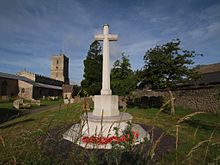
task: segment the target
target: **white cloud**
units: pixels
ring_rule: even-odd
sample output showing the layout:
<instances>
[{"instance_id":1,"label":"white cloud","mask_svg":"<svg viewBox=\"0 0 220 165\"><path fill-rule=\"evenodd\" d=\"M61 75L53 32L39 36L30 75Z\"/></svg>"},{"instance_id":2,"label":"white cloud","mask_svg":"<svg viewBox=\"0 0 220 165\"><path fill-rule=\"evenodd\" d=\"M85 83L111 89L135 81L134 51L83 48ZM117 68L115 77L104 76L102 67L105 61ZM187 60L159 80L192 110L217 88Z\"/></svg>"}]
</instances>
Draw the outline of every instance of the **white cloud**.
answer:
<instances>
[{"instance_id":1,"label":"white cloud","mask_svg":"<svg viewBox=\"0 0 220 165\"><path fill-rule=\"evenodd\" d=\"M124 52L125 52L130 55L132 56L133 55L141 55L141 56L150 48L154 47L158 41L157 39L147 39L142 41L137 42L139 41L134 42L134 44L130 43L130 44L123 47L124 48Z\"/></svg>"}]
</instances>

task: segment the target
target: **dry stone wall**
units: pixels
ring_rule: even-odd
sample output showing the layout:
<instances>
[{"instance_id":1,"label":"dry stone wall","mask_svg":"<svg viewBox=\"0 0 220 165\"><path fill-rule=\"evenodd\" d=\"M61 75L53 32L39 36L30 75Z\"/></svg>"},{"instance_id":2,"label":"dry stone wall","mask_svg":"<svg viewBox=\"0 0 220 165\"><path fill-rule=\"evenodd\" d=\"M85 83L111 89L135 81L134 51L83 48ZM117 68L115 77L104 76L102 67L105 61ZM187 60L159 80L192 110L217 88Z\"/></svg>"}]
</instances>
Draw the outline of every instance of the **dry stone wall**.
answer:
<instances>
[{"instance_id":1,"label":"dry stone wall","mask_svg":"<svg viewBox=\"0 0 220 165\"><path fill-rule=\"evenodd\" d=\"M173 94L176 99L175 102L175 106L177 106L185 108L189 108L196 111L215 112L220 112L220 86L204 86L202 87L196 87L184 88L173 91ZM133 93L135 97L141 98L144 97L153 97L151 96L157 97L161 96L164 100L165 101L169 99L169 95L168 92L164 91L157 91L143 90L141 91L137 91Z\"/></svg>"},{"instance_id":2,"label":"dry stone wall","mask_svg":"<svg viewBox=\"0 0 220 165\"><path fill-rule=\"evenodd\" d=\"M214 112L219 112L220 108L220 99L219 97L220 91L218 87L206 87L202 88L188 89L182 90L178 90L174 91L174 96L176 99L175 103L177 107L178 106L179 106L192 109L197 111Z\"/></svg>"}]
</instances>

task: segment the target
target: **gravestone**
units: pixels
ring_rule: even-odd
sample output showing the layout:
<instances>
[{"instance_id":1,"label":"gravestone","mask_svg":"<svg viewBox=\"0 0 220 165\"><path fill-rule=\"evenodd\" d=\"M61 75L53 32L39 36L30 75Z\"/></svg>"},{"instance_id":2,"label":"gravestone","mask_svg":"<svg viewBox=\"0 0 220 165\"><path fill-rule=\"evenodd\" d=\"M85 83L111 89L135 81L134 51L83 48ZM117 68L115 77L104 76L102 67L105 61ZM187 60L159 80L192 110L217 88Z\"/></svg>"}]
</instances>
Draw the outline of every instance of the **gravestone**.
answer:
<instances>
[{"instance_id":1,"label":"gravestone","mask_svg":"<svg viewBox=\"0 0 220 165\"><path fill-rule=\"evenodd\" d=\"M23 99L20 99L13 101L13 107L17 109L20 109L20 105L23 104Z\"/></svg>"},{"instance_id":2,"label":"gravestone","mask_svg":"<svg viewBox=\"0 0 220 165\"><path fill-rule=\"evenodd\" d=\"M107 138L115 135L115 131L114 129L116 126L119 130L119 134L121 135L128 125L128 122L131 122L133 117L129 113L119 112L118 107L118 95L113 95L110 86L110 75L109 42L111 41L115 41L118 39L118 35L109 34L109 25L103 25L103 34L95 35L95 39L99 41L103 41L103 55L102 78L102 84L101 95L95 95L93 99L94 99L94 108L93 112L88 112L84 113L81 117L81 123L73 125L67 132L63 134L64 139L74 142L83 147L88 148L104 149L108 149L112 148L111 144L99 145L84 143L83 142L81 137L103 137ZM139 125L135 124L132 131L138 131L140 136L139 139L141 142L147 134L145 130Z\"/></svg>"},{"instance_id":3,"label":"gravestone","mask_svg":"<svg viewBox=\"0 0 220 165\"><path fill-rule=\"evenodd\" d=\"M70 100L70 104L73 104L74 103L74 99L72 97Z\"/></svg>"},{"instance_id":4,"label":"gravestone","mask_svg":"<svg viewBox=\"0 0 220 165\"><path fill-rule=\"evenodd\" d=\"M32 106L31 105L30 103L24 103L23 99L18 99L14 101L13 102L13 107L17 109L28 109Z\"/></svg>"},{"instance_id":5,"label":"gravestone","mask_svg":"<svg viewBox=\"0 0 220 165\"><path fill-rule=\"evenodd\" d=\"M68 99L64 99L64 104L69 104L69 100Z\"/></svg>"},{"instance_id":6,"label":"gravestone","mask_svg":"<svg viewBox=\"0 0 220 165\"><path fill-rule=\"evenodd\" d=\"M31 105L35 105L40 106L41 105L41 101L39 100L32 99L31 101Z\"/></svg>"}]
</instances>

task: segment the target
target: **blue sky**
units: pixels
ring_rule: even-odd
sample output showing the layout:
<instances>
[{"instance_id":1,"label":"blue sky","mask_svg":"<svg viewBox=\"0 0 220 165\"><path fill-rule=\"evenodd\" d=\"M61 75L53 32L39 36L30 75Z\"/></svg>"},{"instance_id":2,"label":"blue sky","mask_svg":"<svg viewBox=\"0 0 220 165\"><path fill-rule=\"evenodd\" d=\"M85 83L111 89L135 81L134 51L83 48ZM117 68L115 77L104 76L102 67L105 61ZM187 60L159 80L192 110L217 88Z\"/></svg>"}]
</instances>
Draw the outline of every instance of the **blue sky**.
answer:
<instances>
[{"instance_id":1,"label":"blue sky","mask_svg":"<svg viewBox=\"0 0 220 165\"><path fill-rule=\"evenodd\" d=\"M32 72L38 73L46 76L50 76L50 57L54 54L59 54L61 49L70 59L70 64L69 68L71 81L79 83L83 77L83 61L86 57L89 46L94 39L94 34L102 32L102 25L106 23L110 24L110 33L119 35L119 40L111 44L111 60L112 62L119 58L123 52L128 55L133 69L137 69L143 67L143 57L145 52L157 44L162 44L179 37L182 42L182 48L190 50L194 50L198 53L202 53L204 57L195 58L196 64L220 63L220 1L208 0L145 0L60 0L0 0L0 71L14 74L24 68Z\"/></svg>"}]
</instances>

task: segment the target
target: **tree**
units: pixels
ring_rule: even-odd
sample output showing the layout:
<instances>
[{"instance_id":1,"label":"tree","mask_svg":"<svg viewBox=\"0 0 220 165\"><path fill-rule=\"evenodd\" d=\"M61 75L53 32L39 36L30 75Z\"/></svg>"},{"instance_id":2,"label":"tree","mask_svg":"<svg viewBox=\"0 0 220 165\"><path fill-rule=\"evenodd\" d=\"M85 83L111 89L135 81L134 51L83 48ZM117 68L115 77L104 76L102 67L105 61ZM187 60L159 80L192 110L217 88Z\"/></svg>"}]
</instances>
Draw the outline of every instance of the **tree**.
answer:
<instances>
[{"instance_id":1,"label":"tree","mask_svg":"<svg viewBox=\"0 0 220 165\"><path fill-rule=\"evenodd\" d=\"M111 71L111 87L114 95L115 94L123 96L128 95L131 91L135 89L136 85L136 81L134 73L131 69L131 66L129 62L128 56L124 56L126 55L123 52L122 55L121 60L116 60L114 63L113 68Z\"/></svg>"},{"instance_id":2,"label":"tree","mask_svg":"<svg viewBox=\"0 0 220 165\"><path fill-rule=\"evenodd\" d=\"M75 84L73 86L73 96L77 96L81 89L81 87L79 85Z\"/></svg>"},{"instance_id":3,"label":"tree","mask_svg":"<svg viewBox=\"0 0 220 165\"><path fill-rule=\"evenodd\" d=\"M102 60L101 47L99 42L98 41L94 41L91 45L86 58L83 62L84 62L84 76L83 74L84 79L81 81L81 85L82 89L88 93L88 95L93 95L100 94L102 78Z\"/></svg>"},{"instance_id":4,"label":"tree","mask_svg":"<svg viewBox=\"0 0 220 165\"><path fill-rule=\"evenodd\" d=\"M152 88L161 89L161 88L165 89L169 92L171 108L171 114L175 114L174 103L174 98L172 93L172 89L176 88L178 85L187 83L188 82L199 77L198 74L194 68L190 68L191 65L194 64L192 58L196 56L195 52L194 51L182 50L180 47L181 40L177 39L163 45L159 45L147 51L144 56L144 60L145 64L143 72L144 77L143 82L146 84L150 84Z\"/></svg>"}]
</instances>

